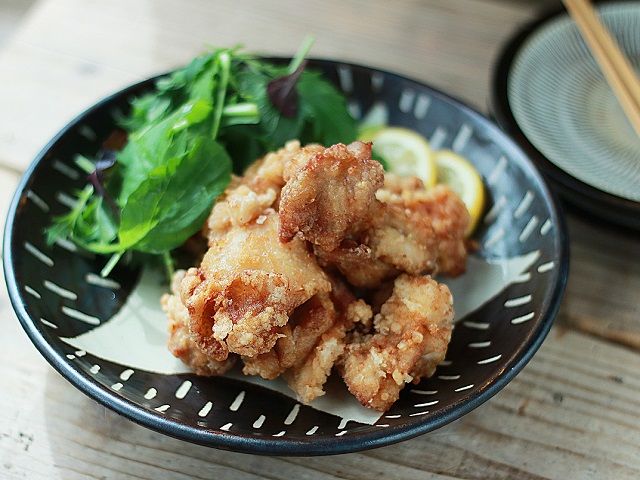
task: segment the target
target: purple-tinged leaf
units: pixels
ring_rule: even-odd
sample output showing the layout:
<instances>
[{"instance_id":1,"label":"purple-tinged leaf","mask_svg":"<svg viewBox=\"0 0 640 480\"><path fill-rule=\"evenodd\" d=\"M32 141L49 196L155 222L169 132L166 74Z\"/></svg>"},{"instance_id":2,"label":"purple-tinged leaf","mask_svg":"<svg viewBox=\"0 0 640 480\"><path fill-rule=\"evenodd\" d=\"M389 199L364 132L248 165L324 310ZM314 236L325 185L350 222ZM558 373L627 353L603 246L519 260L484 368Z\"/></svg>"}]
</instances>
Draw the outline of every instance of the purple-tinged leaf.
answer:
<instances>
[{"instance_id":1,"label":"purple-tinged leaf","mask_svg":"<svg viewBox=\"0 0 640 480\"><path fill-rule=\"evenodd\" d=\"M277 108L279 112L288 117L296 117L298 110L299 96L296 89L296 85L302 74L307 63L305 59L293 73L272 80L267 86L267 95L272 104Z\"/></svg>"}]
</instances>

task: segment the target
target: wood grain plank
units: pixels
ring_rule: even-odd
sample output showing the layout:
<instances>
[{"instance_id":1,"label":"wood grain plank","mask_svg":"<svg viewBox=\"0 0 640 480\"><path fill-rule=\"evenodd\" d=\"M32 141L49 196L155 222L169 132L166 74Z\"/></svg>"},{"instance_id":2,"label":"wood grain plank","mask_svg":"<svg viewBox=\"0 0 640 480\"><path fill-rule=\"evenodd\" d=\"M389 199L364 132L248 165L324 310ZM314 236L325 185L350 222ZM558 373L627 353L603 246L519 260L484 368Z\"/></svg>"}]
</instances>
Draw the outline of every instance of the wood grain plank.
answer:
<instances>
[{"instance_id":1,"label":"wood grain plank","mask_svg":"<svg viewBox=\"0 0 640 480\"><path fill-rule=\"evenodd\" d=\"M34 0L3 0L0 4L0 51L8 41L9 42L19 27L22 20L25 16L27 12L34 2Z\"/></svg>"},{"instance_id":2,"label":"wood grain plank","mask_svg":"<svg viewBox=\"0 0 640 480\"><path fill-rule=\"evenodd\" d=\"M571 261L569 279L558 321L563 324L636 349L640 350L640 297L634 292L640 292L640 233L602 228L601 224L570 214L567 216L571 243Z\"/></svg>"}]
</instances>

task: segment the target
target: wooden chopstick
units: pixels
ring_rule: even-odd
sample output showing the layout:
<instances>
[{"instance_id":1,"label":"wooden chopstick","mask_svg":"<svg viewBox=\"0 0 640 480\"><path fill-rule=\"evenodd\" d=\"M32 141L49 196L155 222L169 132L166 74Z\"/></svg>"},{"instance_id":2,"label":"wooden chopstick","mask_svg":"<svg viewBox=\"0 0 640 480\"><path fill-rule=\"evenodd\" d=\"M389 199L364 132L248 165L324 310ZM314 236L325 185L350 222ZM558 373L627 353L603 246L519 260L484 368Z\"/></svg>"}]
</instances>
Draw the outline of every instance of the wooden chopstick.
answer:
<instances>
[{"instance_id":1,"label":"wooden chopstick","mask_svg":"<svg viewBox=\"0 0 640 480\"><path fill-rule=\"evenodd\" d=\"M619 47L600 20L592 4L587 0L563 0L565 6L577 25L582 35L593 54L637 135L640 139L640 81L629 61L621 51Z\"/></svg>"}]
</instances>

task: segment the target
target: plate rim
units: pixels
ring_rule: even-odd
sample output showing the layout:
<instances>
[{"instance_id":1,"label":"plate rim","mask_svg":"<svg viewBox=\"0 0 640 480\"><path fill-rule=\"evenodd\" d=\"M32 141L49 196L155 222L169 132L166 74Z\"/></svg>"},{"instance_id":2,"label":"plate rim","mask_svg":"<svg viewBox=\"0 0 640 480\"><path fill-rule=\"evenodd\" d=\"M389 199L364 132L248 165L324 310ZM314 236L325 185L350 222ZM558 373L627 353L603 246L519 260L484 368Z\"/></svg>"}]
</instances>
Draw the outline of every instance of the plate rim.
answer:
<instances>
[{"instance_id":1,"label":"plate rim","mask_svg":"<svg viewBox=\"0 0 640 480\"><path fill-rule=\"evenodd\" d=\"M3 239L3 270L11 304L23 328L36 348L52 367L75 387L93 400L136 423L159 433L199 445L238 452L266 455L307 456L351 453L393 444L433 431L465 415L490 399L515 377L530 360L544 341L559 311L566 287L569 269L569 245L566 222L556 195L524 149L488 117L461 101L420 80L372 66L367 66L342 60L310 58L310 64L316 66L323 64L369 70L414 83L455 106L477 121L491 129L505 140L510 149L519 153L517 162L528 166L528 172L536 179L548 202L553 223L557 230L557 256L556 285L542 307L546 309L544 316L540 315L539 326L528 335L503 373L489 379L486 388L471 397L465 397L442 412L430 415L428 422L418 419L399 426L381 428L364 433L324 438L312 437L307 441L280 437L276 439L269 437L259 438L217 430L198 428L175 419L171 419L142 407L97 383L70 363L48 342L26 310L18 283L13 271L13 227L21 202L33 178L34 171L44 161L49 150L69 131L95 110L117 98L165 76L168 72L153 76L125 87L103 98L79 114L64 127L45 145L22 175L8 210ZM263 58L284 59L289 57L271 57L259 56Z\"/></svg>"},{"instance_id":2,"label":"plate rim","mask_svg":"<svg viewBox=\"0 0 640 480\"><path fill-rule=\"evenodd\" d=\"M550 181L552 186L563 198L576 207L605 222L635 230L640 230L640 203L599 189L573 176L552 162L535 147L520 128L509 105L508 94L508 78L514 61L524 44L537 32L551 22L569 15L564 8L549 10L536 19L526 24L512 35L502 47L494 64L490 86L491 112L497 123L504 131L516 141ZM619 4L634 4L630 1L618 1L600 0L593 3L597 6L609 6Z\"/></svg>"}]
</instances>

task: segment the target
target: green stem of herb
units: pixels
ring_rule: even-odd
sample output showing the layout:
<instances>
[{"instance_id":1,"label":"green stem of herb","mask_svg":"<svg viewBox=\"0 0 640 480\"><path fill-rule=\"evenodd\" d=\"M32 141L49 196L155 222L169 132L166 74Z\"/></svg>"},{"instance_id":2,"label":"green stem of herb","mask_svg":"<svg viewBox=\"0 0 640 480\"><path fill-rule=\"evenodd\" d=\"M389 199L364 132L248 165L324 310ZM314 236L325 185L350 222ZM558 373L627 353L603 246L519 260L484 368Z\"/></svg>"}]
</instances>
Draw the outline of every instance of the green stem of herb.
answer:
<instances>
[{"instance_id":1,"label":"green stem of herb","mask_svg":"<svg viewBox=\"0 0 640 480\"><path fill-rule=\"evenodd\" d=\"M257 104L253 103L240 103L242 104L237 104L226 106L222 109L222 117L259 117L259 112Z\"/></svg>"},{"instance_id":2,"label":"green stem of herb","mask_svg":"<svg viewBox=\"0 0 640 480\"><path fill-rule=\"evenodd\" d=\"M173 260L171 256L170 252L167 251L162 253L162 256L163 262L167 276L168 280L169 279L173 278L175 271Z\"/></svg>"},{"instance_id":3,"label":"green stem of herb","mask_svg":"<svg viewBox=\"0 0 640 480\"><path fill-rule=\"evenodd\" d=\"M75 228L75 226L82 215L82 213L85 209L87 204L91 197L94 193L94 188L92 184L87 184L79 194L76 202L72 210L72 213L74 217L73 227Z\"/></svg>"},{"instance_id":4,"label":"green stem of herb","mask_svg":"<svg viewBox=\"0 0 640 480\"><path fill-rule=\"evenodd\" d=\"M125 251L121 250L121 251L114 253L109 259L101 271L100 274L101 277L107 277L121 258Z\"/></svg>"},{"instance_id":5,"label":"green stem of herb","mask_svg":"<svg viewBox=\"0 0 640 480\"><path fill-rule=\"evenodd\" d=\"M77 236L72 236L71 240L83 250L102 255L124 253L127 249L132 248L132 245L125 246L121 243L113 243L91 242L87 242L81 239L77 238Z\"/></svg>"},{"instance_id":6,"label":"green stem of herb","mask_svg":"<svg viewBox=\"0 0 640 480\"><path fill-rule=\"evenodd\" d=\"M220 74L220 80L218 85L216 102L215 103L215 109L213 115L212 138L216 139L217 137L223 110L229 78L231 64L229 52L225 51L219 54L219 60L221 69Z\"/></svg>"},{"instance_id":7,"label":"green stem of herb","mask_svg":"<svg viewBox=\"0 0 640 480\"><path fill-rule=\"evenodd\" d=\"M288 68L288 74L293 74L298 68L307 55L312 46L315 41L315 37L312 35L307 36L291 61Z\"/></svg>"}]
</instances>

